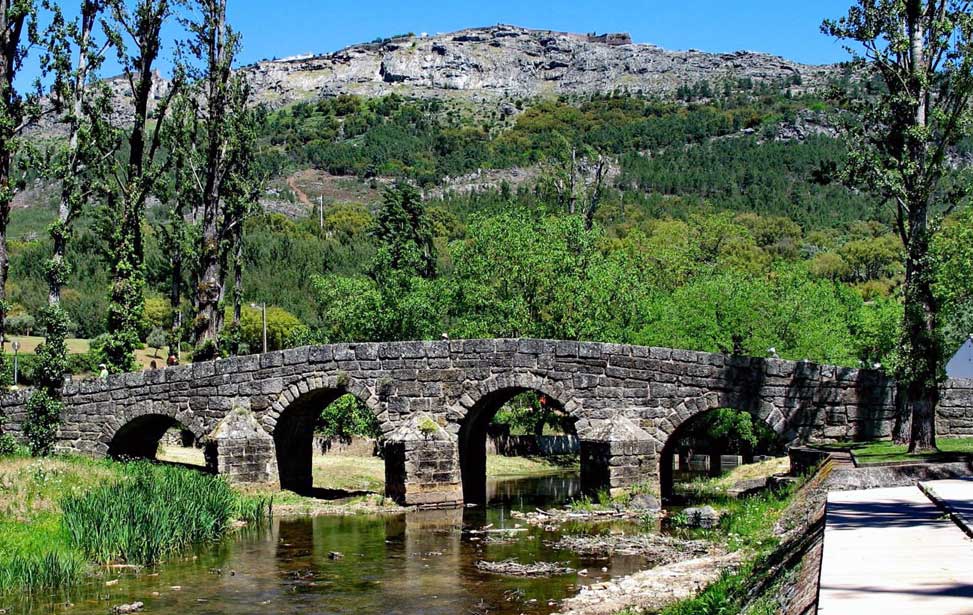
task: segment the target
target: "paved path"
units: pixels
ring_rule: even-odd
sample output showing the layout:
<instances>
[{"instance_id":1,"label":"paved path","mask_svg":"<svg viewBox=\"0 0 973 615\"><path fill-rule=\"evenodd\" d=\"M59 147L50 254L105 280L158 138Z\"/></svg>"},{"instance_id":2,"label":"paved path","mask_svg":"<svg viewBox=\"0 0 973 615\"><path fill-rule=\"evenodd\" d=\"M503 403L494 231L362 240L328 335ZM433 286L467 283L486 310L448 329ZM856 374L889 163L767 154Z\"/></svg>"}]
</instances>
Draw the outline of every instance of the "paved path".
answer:
<instances>
[{"instance_id":1,"label":"paved path","mask_svg":"<svg viewBox=\"0 0 973 615\"><path fill-rule=\"evenodd\" d=\"M829 493L818 609L818 615L921 615L973 615L973 542L916 487L904 487Z\"/></svg>"}]
</instances>

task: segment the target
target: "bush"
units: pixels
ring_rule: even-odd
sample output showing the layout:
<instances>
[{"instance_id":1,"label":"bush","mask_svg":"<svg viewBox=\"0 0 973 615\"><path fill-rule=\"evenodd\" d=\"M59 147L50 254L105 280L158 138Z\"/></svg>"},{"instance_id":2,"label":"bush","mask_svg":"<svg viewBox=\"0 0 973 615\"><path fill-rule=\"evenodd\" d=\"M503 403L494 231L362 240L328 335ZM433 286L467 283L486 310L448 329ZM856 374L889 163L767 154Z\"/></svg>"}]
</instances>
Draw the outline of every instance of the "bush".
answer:
<instances>
[{"instance_id":1,"label":"bush","mask_svg":"<svg viewBox=\"0 0 973 615\"><path fill-rule=\"evenodd\" d=\"M317 422L315 429L316 433L328 438L341 438L347 440L354 436L369 437L378 437L380 429L377 420L373 414L362 402L352 395L348 394L339 398L324 409Z\"/></svg>"},{"instance_id":2,"label":"bush","mask_svg":"<svg viewBox=\"0 0 973 615\"><path fill-rule=\"evenodd\" d=\"M14 334L27 336L31 335L37 324L35 318L28 314L21 314L6 317L4 320L4 324L7 331Z\"/></svg>"},{"instance_id":3,"label":"bush","mask_svg":"<svg viewBox=\"0 0 973 615\"><path fill-rule=\"evenodd\" d=\"M160 328L157 327L152 329L152 330L147 337L146 344L149 348L153 348L155 351L155 356L158 356L159 350L167 344L167 337L165 332Z\"/></svg>"},{"instance_id":4,"label":"bush","mask_svg":"<svg viewBox=\"0 0 973 615\"><path fill-rule=\"evenodd\" d=\"M63 405L60 401L52 397L45 390L35 390L27 402L27 411L23 429L25 439L32 455L37 456L43 456L52 454L60 421L60 415Z\"/></svg>"}]
</instances>

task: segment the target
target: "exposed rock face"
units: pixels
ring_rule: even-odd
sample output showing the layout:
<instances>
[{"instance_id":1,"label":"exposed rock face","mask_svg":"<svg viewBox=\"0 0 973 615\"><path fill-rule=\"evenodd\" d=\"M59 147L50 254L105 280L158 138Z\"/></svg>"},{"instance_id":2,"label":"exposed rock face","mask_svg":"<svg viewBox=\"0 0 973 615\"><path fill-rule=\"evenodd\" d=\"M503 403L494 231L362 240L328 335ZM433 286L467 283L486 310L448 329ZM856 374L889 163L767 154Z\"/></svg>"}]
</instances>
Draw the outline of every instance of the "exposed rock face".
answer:
<instances>
[{"instance_id":1,"label":"exposed rock face","mask_svg":"<svg viewBox=\"0 0 973 615\"><path fill-rule=\"evenodd\" d=\"M606 93L622 91L663 96L673 95L680 86L706 81L715 86L727 80L748 79L754 84L788 81L792 93L819 88L839 73L836 65L808 66L763 53L744 51L716 54L693 50L672 52L650 44L633 44L628 34L583 35L500 25L431 36L404 36L375 43L359 44L329 54L260 62L240 69L249 74L254 100L275 109L297 102L344 94L379 96L395 93L411 97L456 98L480 102L500 101L509 98ZM114 99L112 122L123 125L131 122L132 102L129 83L125 77L106 78ZM150 103L150 110L169 92L170 82L156 73ZM40 133L63 134L64 129L53 117L44 119L34 130ZM501 113L515 115L516 108L501 101Z\"/></svg>"},{"instance_id":2,"label":"exposed rock face","mask_svg":"<svg viewBox=\"0 0 973 615\"><path fill-rule=\"evenodd\" d=\"M753 83L770 82L799 76L801 85L793 89L820 87L836 70L835 66L806 66L766 54L742 51L717 55L698 51L670 51L648 44L632 44L629 36L622 34L595 36L526 29L507 25L501 25L427 37L406 36L372 44L356 45L327 55L262 62L244 69L251 73L256 98L275 107L302 100L345 93L375 96L393 93L424 97L453 96L481 100L548 95L604 93L626 88L630 91L665 95L673 93L679 86L705 80L716 83L726 79L750 79Z\"/></svg>"}]
</instances>

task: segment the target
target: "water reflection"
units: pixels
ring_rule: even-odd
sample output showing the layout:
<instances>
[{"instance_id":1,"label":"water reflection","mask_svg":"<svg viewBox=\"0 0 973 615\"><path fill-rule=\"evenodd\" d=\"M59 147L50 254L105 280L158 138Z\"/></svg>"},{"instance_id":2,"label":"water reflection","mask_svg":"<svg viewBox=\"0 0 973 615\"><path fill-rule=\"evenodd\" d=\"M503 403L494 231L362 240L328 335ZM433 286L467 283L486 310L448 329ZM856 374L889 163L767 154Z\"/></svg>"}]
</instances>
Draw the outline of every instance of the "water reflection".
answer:
<instances>
[{"instance_id":1,"label":"water reflection","mask_svg":"<svg viewBox=\"0 0 973 615\"><path fill-rule=\"evenodd\" d=\"M636 557L586 561L570 552L554 550L548 543L558 535L535 528L518 533L515 541L496 541L497 534L470 533L469 529L514 527L522 521L510 518L510 512L560 504L579 491L577 474L490 481L488 492L491 502L485 509L413 512L389 516L355 516L276 519L266 528L241 532L188 558L106 587L103 579L73 596L72 613L101 615L113 606L138 600L145 603L144 613L262 614L267 613L375 614L379 615L483 613L551 613L556 607L549 604L577 592L577 583L596 582L608 576L629 573L641 563ZM576 569L587 568L593 573L584 577L574 574L544 579L523 579L485 574L475 568L476 560L561 561ZM1 604L12 612L51 613L51 599L19 604Z\"/></svg>"}]
</instances>

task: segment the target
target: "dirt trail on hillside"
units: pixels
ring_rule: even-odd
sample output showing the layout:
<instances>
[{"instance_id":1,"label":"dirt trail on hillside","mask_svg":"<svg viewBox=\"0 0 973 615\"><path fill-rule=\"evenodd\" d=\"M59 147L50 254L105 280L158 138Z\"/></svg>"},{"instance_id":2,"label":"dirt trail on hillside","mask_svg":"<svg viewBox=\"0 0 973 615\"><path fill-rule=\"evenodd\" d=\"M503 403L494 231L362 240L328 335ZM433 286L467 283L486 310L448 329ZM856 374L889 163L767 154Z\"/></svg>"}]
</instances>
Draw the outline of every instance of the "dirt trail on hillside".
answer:
<instances>
[{"instance_id":1,"label":"dirt trail on hillside","mask_svg":"<svg viewBox=\"0 0 973 615\"><path fill-rule=\"evenodd\" d=\"M309 208L313 208L314 206L311 202L307 194L298 186L294 175L292 175L287 178L286 182L289 188L293 191L299 202Z\"/></svg>"}]
</instances>

